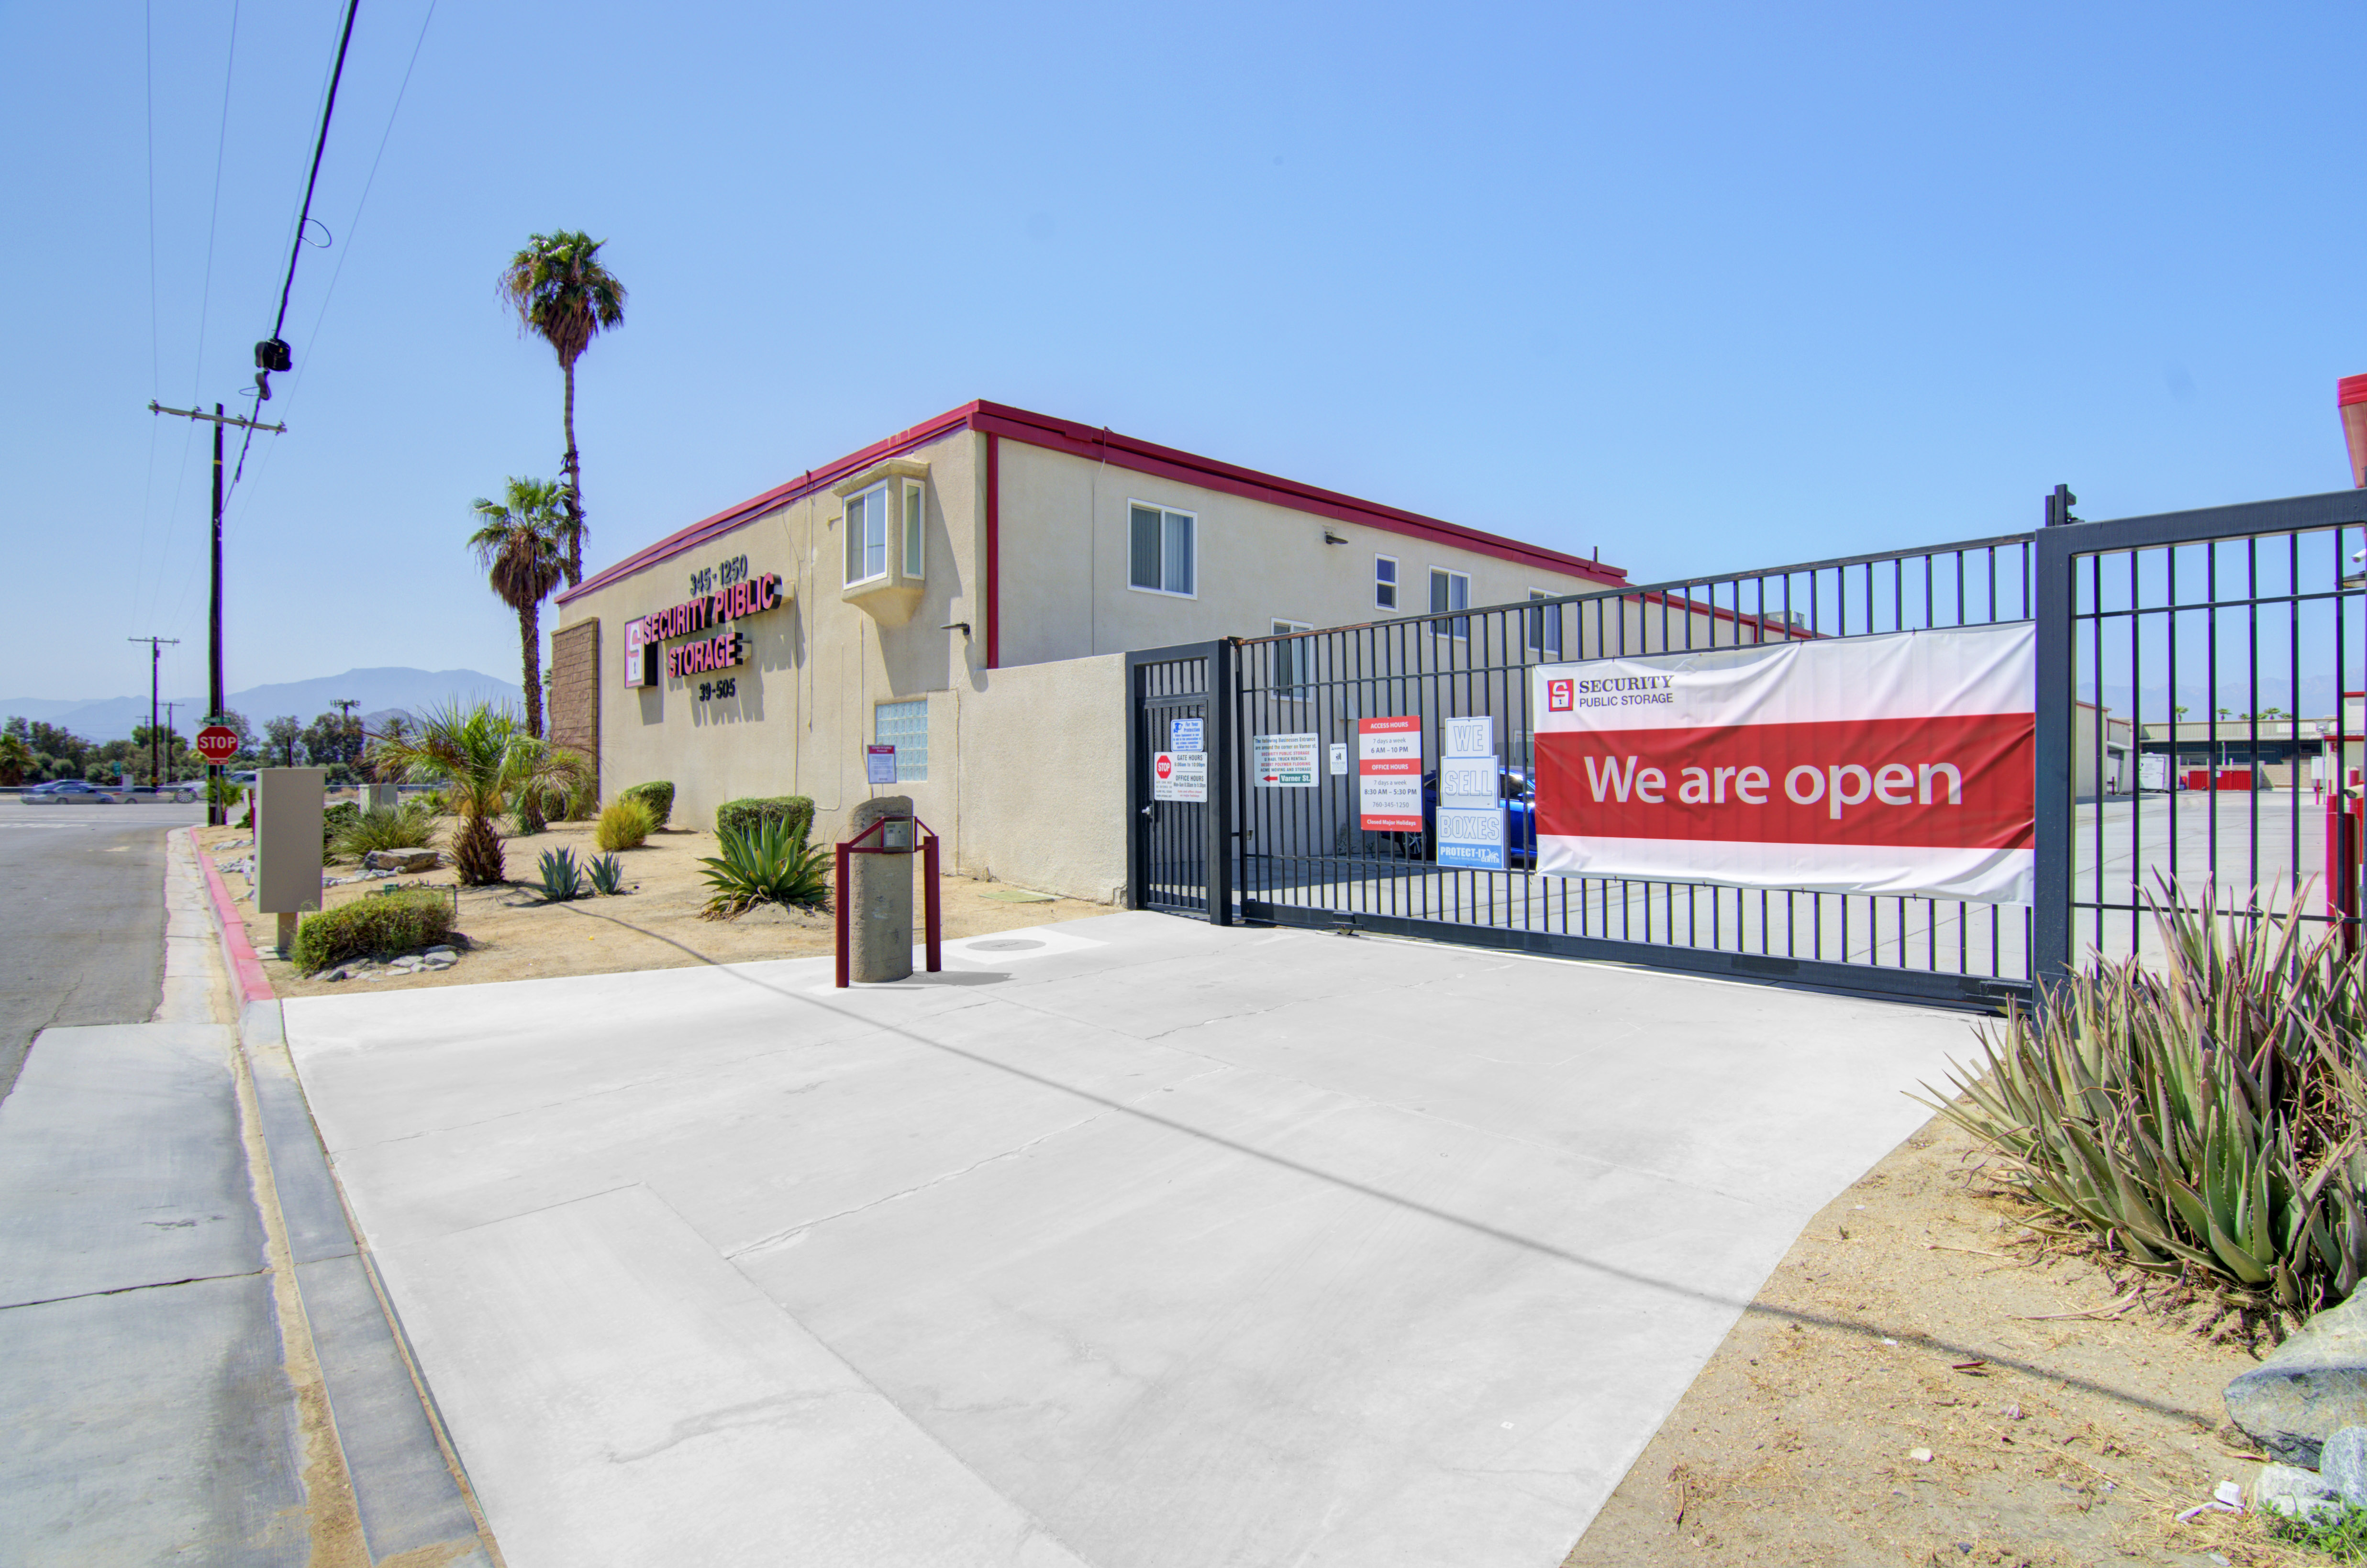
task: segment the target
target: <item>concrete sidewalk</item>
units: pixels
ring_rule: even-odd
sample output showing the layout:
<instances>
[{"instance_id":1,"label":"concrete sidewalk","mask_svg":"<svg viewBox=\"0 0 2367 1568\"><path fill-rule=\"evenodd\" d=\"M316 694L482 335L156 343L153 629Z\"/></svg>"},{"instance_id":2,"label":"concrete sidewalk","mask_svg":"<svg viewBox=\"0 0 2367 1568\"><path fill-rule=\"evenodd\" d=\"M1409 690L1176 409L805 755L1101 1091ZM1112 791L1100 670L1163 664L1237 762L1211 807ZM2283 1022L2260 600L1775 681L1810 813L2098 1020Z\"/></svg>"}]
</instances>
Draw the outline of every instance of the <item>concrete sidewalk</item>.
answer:
<instances>
[{"instance_id":1,"label":"concrete sidewalk","mask_svg":"<svg viewBox=\"0 0 2367 1568\"><path fill-rule=\"evenodd\" d=\"M1965 1018L1885 1004L1444 947L1200 924L1132 913L948 944L948 973L888 987L833 992L825 959L288 1001L285 1028L316 1119L487 1516L512 1566L656 1562L1159 1564L1557 1564L1812 1213L1925 1119L1901 1093L1972 1043Z\"/></svg>"}]
</instances>

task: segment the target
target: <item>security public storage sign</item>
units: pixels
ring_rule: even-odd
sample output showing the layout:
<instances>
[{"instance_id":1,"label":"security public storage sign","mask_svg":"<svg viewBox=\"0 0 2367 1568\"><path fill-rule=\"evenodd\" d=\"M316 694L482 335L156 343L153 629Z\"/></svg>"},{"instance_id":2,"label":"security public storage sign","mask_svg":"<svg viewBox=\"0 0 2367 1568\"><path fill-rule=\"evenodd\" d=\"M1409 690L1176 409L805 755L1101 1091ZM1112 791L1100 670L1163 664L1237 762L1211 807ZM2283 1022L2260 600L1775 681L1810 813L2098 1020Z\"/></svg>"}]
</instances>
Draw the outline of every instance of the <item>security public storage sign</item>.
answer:
<instances>
[{"instance_id":1,"label":"security public storage sign","mask_svg":"<svg viewBox=\"0 0 2367 1568\"><path fill-rule=\"evenodd\" d=\"M1421 793L1422 759L1421 720L1419 716L1381 716L1357 719L1357 762L1360 827L1363 831L1417 833L1424 830Z\"/></svg>"},{"instance_id":2,"label":"security public storage sign","mask_svg":"<svg viewBox=\"0 0 2367 1568\"><path fill-rule=\"evenodd\" d=\"M1207 757L1203 751L1162 751L1154 753L1152 773L1153 800L1186 803L1205 803L1207 799Z\"/></svg>"},{"instance_id":3,"label":"security public storage sign","mask_svg":"<svg viewBox=\"0 0 2367 1568\"><path fill-rule=\"evenodd\" d=\"M1736 648L1539 667L1533 671L1538 870L1546 874L2004 903L2029 901L2034 856L2035 637L2032 622L1840 638L1801 638Z\"/></svg>"}]
</instances>

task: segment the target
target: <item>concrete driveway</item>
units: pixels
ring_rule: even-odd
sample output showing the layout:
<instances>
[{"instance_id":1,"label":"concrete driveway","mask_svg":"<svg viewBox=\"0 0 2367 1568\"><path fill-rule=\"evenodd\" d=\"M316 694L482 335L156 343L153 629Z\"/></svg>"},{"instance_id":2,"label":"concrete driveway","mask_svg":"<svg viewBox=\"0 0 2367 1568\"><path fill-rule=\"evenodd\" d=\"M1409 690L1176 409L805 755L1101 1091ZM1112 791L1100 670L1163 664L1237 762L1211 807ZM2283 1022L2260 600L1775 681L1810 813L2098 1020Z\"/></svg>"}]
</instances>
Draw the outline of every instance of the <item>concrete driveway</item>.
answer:
<instances>
[{"instance_id":1,"label":"concrete driveway","mask_svg":"<svg viewBox=\"0 0 2367 1568\"><path fill-rule=\"evenodd\" d=\"M1556 1565L1813 1213L1925 1119L1902 1093L1974 1043L1964 1017L1879 1003L1443 947L1120 915L949 944L946 975L835 993L824 959L289 1001L286 1026L315 1115L507 1561L515 1568L600 1563L1254 1565Z\"/></svg>"}]
</instances>

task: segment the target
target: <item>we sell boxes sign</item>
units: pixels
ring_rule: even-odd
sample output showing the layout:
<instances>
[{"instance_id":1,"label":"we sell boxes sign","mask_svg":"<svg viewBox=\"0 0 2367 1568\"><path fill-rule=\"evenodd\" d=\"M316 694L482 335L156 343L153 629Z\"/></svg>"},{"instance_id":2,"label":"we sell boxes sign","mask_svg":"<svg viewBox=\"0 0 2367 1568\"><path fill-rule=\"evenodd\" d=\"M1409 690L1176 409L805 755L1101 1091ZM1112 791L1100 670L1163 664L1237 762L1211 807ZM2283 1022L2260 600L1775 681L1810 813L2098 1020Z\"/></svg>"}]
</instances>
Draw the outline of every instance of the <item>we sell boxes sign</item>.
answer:
<instances>
[{"instance_id":1,"label":"we sell boxes sign","mask_svg":"<svg viewBox=\"0 0 2367 1568\"><path fill-rule=\"evenodd\" d=\"M1534 671L1538 867L1542 874L2002 902L2028 901L2034 848L2035 637L2031 622L1548 665Z\"/></svg>"}]
</instances>

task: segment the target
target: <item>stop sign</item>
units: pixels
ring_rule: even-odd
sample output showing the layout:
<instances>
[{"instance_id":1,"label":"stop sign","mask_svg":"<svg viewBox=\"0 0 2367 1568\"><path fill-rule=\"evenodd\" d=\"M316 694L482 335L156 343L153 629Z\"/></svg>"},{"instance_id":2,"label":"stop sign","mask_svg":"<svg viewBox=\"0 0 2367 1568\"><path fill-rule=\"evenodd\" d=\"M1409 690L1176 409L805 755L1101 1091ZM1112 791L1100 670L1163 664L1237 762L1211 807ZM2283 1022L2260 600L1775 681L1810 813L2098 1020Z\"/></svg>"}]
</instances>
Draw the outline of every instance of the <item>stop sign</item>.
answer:
<instances>
[{"instance_id":1,"label":"stop sign","mask_svg":"<svg viewBox=\"0 0 2367 1568\"><path fill-rule=\"evenodd\" d=\"M1172 776L1173 769L1172 755L1161 752L1156 759L1156 770L1159 779L1165 780Z\"/></svg>"},{"instance_id":2,"label":"stop sign","mask_svg":"<svg viewBox=\"0 0 2367 1568\"><path fill-rule=\"evenodd\" d=\"M230 761L238 750L239 743L236 732L225 726L210 725L199 729L194 739L195 749L211 763L220 764Z\"/></svg>"}]
</instances>

